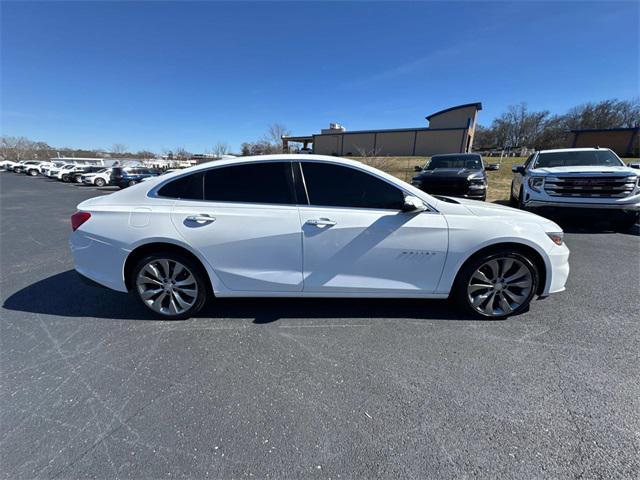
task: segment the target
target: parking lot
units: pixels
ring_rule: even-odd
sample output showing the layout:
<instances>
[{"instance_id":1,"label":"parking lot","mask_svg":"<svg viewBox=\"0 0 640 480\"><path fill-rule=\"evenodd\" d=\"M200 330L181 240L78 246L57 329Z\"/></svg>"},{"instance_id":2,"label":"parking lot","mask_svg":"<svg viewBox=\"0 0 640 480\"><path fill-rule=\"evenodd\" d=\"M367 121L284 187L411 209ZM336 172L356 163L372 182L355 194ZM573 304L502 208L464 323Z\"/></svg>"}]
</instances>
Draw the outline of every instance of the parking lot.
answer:
<instances>
[{"instance_id":1,"label":"parking lot","mask_svg":"<svg viewBox=\"0 0 640 480\"><path fill-rule=\"evenodd\" d=\"M179 322L156 322L132 297L85 284L75 275L67 244L69 217L81 200L115 191L2 172L0 176L1 230L1 464L2 478L239 478L353 478L392 477L413 478L506 477L529 478L600 477L637 478L640 473L640 322L638 311L640 242L637 231L624 234L566 224L566 241L572 252L568 291L534 303L529 313L503 321L478 321L460 317L445 301L240 299L212 301L198 318Z\"/></svg>"}]
</instances>

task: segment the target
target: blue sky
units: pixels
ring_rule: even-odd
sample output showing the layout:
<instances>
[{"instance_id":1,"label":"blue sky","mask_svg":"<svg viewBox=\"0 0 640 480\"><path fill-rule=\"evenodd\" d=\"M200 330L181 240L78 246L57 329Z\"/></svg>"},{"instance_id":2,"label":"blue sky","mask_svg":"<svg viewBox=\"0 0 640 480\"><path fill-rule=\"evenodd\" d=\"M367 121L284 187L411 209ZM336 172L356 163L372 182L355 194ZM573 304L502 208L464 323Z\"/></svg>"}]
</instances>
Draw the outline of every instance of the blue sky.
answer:
<instances>
[{"instance_id":1,"label":"blue sky","mask_svg":"<svg viewBox=\"0 0 640 480\"><path fill-rule=\"evenodd\" d=\"M331 122L340 122L350 130L426 126L425 115L456 104L483 101L480 123L488 124L510 104L526 101L531 108L562 112L576 104L610 98L631 98L639 95L639 4L635 2L566 2L284 3L146 3L148 2L1 3L2 134L26 136L61 147L105 148L121 142L132 150L183 147L198 153L223 140L237 150L241 142L260 138L271 122L281 122L295 134L314 134Z\"/></svg>"}]
</instances>

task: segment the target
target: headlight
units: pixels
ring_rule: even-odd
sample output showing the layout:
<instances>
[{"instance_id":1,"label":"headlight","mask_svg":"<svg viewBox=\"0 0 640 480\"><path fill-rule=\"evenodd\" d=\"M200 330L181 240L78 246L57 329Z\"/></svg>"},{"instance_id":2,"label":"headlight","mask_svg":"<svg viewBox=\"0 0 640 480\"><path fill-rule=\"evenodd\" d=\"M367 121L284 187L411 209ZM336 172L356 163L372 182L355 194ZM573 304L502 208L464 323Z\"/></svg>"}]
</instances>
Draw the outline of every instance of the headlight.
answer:
<instances>
[{"instance_id":1,"label":"headlight","mask_svg":"<svg viewBox=\"0 0 640 480\"><path fill-rule=\"evenodd\" d=\"M542 187L544 183L544 177L530 177L528 181L528 184L531 189L537 192L541 192L542 191Z\"/></svg>"},{"instance_id":2,"label":"headlight","mask_svg":"<svg viewBox=\"0 0 640 480\"><path fill-rule=\"evenodd\" d=\"M563 243L564 232L546 232L547 235L556 245L561 246Z\"/></svg>"}]
</instances>

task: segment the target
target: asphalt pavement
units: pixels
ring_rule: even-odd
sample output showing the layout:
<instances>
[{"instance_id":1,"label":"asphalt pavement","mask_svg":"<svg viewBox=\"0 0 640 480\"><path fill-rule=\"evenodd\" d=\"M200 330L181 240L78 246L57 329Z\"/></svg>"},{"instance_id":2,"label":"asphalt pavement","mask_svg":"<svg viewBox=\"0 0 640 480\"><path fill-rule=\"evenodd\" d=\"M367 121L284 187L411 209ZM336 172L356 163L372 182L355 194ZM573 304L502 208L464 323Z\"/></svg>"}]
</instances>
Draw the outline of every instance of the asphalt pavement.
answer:
<instances>
[{"instance_id":1,"label":"asphalt pavement","mask_svg":"<svg viewBox=\"0 0 640 480\"><path fill-rule=\"evenodd\" d=\"M155 321L131 296L83 284L75 274L67 243L71 215L79 201L114 191L1 172L0 177L0 477L8 479L55 478L467 478L638 478L640 474L640 237L635 233L616 233L567 225L566 241L571 251L571 272L566 291L534 303L528 313L503 321L479 321L460 317L446 301L257 299L211 301L198 318L175 322Z\"/></svg>"}]
</instances>

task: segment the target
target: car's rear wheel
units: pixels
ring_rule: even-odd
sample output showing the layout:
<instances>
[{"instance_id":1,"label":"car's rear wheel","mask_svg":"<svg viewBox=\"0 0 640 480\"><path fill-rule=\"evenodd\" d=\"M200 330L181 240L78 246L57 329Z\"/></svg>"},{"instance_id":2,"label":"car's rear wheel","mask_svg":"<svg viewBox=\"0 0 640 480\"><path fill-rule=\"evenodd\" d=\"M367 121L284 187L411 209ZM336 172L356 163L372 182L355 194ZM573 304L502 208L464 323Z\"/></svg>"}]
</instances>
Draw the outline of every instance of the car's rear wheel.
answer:
<instances>
[{"instance_id":1,"label":"car's rear wheel","mask_svg":"<svg viewBox=\"0 0 640 480\"><path fill-rule=\"evenodd\" d=\"M61 176L61 180L66 183L70 181L70 176L65 174Z\"/></svg>"},{"instance_id":2,"label":"car's rear wheel","mask_svg":"<svg viewBox=\"0 0 640 480\"><path fill-rule=\"evenodd\" d=\"M132 273L132 284L136 294L142 303L159 317L170 320L186 319L197 313L205 304L207 293L207 285L201 267L188 257L171 252L161 253L146 256L138 262Z\"/></svg>"},{"instance_id":3,"label":"car's rear wheel","mask_svg":"<svg viewBox=\"0 0 640 480\"><path fill-rule=\"evenodd\" d=\"M38 171L34 169L30 170L28 171L30 172L28 172L30 176L36 176L38 175Z\"/></svg>"},{"instance_id":4,"label":"car's rear wheel","mask_svg":"<svg viewBox=\"0 0 640 480\"><path fill-rule=\"evenodd\" d=\"M127 182L127 186L132 186L136 185L137 182L134 180L130 180Z\"/></svg>"},{"instance_id":5,"label":"car's rear wheel","mask_svg":"<svg viewBox=\"0 0 640 480\"><path fill-rule=\"evenodd\" d=\"M94 183L95 183L95 185L99 187L103 187L105 184L106 183L104 179L100 178L97 178Z\"/></svg>"},{"instance_id":6,"label":"car's rear wheel","mask_svg":"<svg viewBox=\"0 0 640 480\"><path fill-rule=\"evenodd\" d=\"M491 319L498 319L521 313L527 309L537 289L539 281L539 273L531 260L521 253L505 249L478 256L465 264L459 274L456 282L454 296L459 304L468 312L477 317Z\"/></svg>"}]
</instances>

